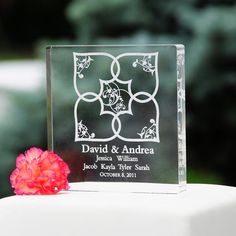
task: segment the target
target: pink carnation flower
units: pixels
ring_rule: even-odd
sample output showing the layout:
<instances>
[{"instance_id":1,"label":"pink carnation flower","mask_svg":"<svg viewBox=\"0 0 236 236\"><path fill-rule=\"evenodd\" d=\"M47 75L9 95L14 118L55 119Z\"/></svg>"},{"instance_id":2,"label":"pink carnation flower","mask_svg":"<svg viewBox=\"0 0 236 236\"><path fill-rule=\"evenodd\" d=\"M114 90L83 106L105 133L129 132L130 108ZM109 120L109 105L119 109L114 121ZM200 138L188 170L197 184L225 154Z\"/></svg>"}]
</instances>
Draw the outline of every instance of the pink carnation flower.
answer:
<instances>
[{"instance_id":1,"label":"pink carnation flower","mask_svg":"<svg viewBox=\"0 0 236 236\"><path fill-rule=\"evenodd\" d=\"M51 194L55 194L62 190L68 190L69 188L67 177L70 172L67 164L57 155L50 151L42 151L41 149L33 147L25 152L25 155L21 154L17 157L16 162L16 169L12 173L10 177L11 184L14 189L17 195L28 195Z\"/></svg>"}]
</instances>

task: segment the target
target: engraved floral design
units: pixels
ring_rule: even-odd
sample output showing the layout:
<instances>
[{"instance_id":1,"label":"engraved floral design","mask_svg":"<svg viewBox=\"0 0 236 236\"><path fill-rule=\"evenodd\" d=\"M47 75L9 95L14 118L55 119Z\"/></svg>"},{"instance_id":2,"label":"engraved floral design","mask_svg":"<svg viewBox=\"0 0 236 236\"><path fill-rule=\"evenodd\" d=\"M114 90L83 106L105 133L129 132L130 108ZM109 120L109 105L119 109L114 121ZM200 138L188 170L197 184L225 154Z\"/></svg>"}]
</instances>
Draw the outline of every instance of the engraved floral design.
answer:
<instances>
[{"instance_id":1,"label":"engraved floral design","mask_svg":"<svg viewBox=\"0 0 236 236\"><path fill-rule=\"evenodd\" d=\"M83 53L73 52L74 62L74 89L78 96L77 100L74 107L75 129L75 142L80 141L92 141L96 142L101 141L110 141L116 138L126 141L141 142L149 142L147 141L159 142L159 132L157 128L159 120L159 107L156 100L156 96L158 89L158 69L157 71L158 52L150 53L123 53L115 56L106 52L89 52ZM156 116L155 118L150 120L150 125L145 126L145 124L140 127L141 132L137 136L137 131L132 133L132 137L126 137L126 134L122 134L123 124L123 119L121 119L121 115L129 115L133 116L132 108L134 104L152 102ZM90 132L90 123L83 124L82 120L82 116L79 111L79 105L81 101L91 103L97 102L100 103L100 111L99 116L105 115L109 115L111 119L109 123L111 127L111 134L106 134L102 139L99 132L95 134ZM121 75L122 67L120 60L124 58L130 58L130 67L134 67L136 71L144 71L148 76L152 77L154 85L152 93L145 91L134 91L132 83L135 78L131 78L128 80L124 80L122 73ZM85 91L82 90L84 83L80 84L79 78L85 78L88 71L87 68L95 66L96 68L96 61L103 57L111 59L110 66L110 77L99 78L102 74L95 79L100 82L99 91L88 91L85 87Z\"/></svg>"},{"instance_id":2,"label":"engraved floral design","mask_svg":"<svg viewBox=\"0 0 236 236\"><path fill-rule=\"evenodd\" d=\"M121 111L125 111L127 108L126 104L125 106L124 103L124 99L121 94L123 92L129 94L127 90L119 88L118 84L113 82L111 83L106 83L104 87L104 90L102 94L103 102L104 106L110 107L111 111L115 113L117 113Z\"/></svg>"},{"instance_id":3,"label":"engraved floral design","mask_svg":"<svg viewBox=\"0 0 236 236\"><path fill-rule=\"evenodd\" d=\"M89 56L85 56L83 57L76 57L76 64L77 74L80 79L84 78L84 75L82 73L83 70L87 68L89 68L91 61L93 61L93 59Z\"/></svg>"},{"instance_id":4,"label":"engraved floral design","mask_svg":"<svg viewBox=\"0 0 236 236\"><path fill-rule=\"evenodd\" d=\"M95 137L95 134L93 133L89 134L88 129L82 122L82 119L77 125L77 137L80 138L87 138L91 139Z\"/></svg>"},{"instance_id":5,"label":"engraved floral design","mask_svg":"<svg viewBox=\"0 0 236 236\"><path fill-rule=\"evenodd\" d=\"M143 67L143 71L151 73L153 75L155 71L155 66L151 64L151 56L149 55L147 56L145 56L141 59L137 59L133 62L132 66L133 64L133 67L137 67L137 65L141 65L139 66Z\"/></svg>"},{"instance_id":6,"label":"engraved floral design","mask_svg":"<svg viewBox=\"0 0 236 236\"><path fill-rule=\"evenodd\" d=\"M151 123L150 127L145 126L138 135L139 135L141 139L153 139L157 138L157 127L156 123L154 119L150 119L150 123Z\"/></svg>"}]
</instances>

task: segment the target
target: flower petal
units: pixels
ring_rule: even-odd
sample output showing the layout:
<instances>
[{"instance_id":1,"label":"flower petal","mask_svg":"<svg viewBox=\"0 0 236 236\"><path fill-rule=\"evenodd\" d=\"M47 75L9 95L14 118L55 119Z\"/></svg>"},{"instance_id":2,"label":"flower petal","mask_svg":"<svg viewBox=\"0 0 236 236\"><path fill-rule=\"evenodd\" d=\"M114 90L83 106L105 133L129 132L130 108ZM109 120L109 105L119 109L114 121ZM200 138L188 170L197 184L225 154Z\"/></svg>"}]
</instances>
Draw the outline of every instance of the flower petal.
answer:
<instances>
[{"instance_id":1,"label":"flower petal","mask_svg":"<svg viewBox=\"0 0 236 236\"><path fill-rule=\"evenodd\" d=\"M25 152L25 156L28 161L35 159L36 159L44 152L39 148L33 147L31 148Z\"/></svg>"}]
</instances>

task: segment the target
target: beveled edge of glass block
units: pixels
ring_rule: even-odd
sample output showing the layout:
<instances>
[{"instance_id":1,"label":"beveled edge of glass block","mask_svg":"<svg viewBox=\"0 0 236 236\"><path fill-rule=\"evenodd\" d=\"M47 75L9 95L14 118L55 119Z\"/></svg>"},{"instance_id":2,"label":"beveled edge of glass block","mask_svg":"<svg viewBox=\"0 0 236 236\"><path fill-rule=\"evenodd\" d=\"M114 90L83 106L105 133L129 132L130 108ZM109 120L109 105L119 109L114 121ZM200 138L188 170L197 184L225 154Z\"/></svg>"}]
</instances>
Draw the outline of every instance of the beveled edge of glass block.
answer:
<instances>
[{"instance_id":1,"label":"beveled edge of glass block","mask_svg":"<svg viewBox=\"0 0 236 236\"><path fill-rule=\"evenodd\" d=\"M177 47L176 55L177 87L177 116L178 138L178 183L182 191L186 189L186 135L186 118L185 97L185 49L184 45L180 44L175 46Z\"/></svg>"},{"instance_id":2,"label":"beveled edge of glass block","mask_svg":"<svg viewBox=\"0 0 236 236\"><path fill-rule=\"evenodd\" d=\"M53 150L53 113L52 96L52 92L51 75L52 71L51 64L51 52L50 48L47 47L46 50L46 74L47 92L47 146L48 150Z\"/></svg>"}]
</instances>

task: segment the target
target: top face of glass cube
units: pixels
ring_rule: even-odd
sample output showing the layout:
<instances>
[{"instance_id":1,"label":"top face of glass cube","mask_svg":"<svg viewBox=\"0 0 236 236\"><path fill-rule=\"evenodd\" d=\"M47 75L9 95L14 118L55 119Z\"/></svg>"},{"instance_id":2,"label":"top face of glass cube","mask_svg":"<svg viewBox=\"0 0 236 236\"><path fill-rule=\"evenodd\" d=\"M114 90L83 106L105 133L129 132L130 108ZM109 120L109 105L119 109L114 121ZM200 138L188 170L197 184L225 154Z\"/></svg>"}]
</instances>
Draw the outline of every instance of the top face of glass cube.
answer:
<instances>
[{"instance_id":1,"label":"top face of glass cube","mask_svg":"<svg viewBox=\"0 0 236 236\"><path fill-rule=\"evenodd\" d=\"M101 181L166 183L177 184L180 179L179 171L181 161L184 168L184 145L185 140L184 117L184 49L182 45L133 45L129 46L52 46L47 49L48 93L49 117L48 121L49 131L49 147L61 155L68 163L72 170L72 181Z\"/></svg>"}]
</instances>

